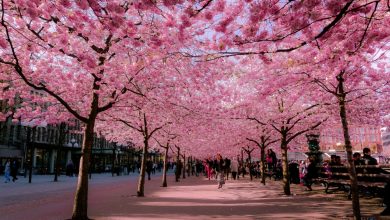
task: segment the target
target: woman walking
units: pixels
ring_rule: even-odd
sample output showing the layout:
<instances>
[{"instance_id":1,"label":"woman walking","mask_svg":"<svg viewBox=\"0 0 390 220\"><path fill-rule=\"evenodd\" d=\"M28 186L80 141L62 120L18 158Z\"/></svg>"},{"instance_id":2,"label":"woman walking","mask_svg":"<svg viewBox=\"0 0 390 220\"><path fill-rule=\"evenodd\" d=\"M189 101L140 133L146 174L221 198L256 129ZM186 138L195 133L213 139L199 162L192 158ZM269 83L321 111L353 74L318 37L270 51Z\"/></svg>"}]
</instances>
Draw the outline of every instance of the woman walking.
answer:
<instances>
[{"instance_id":1,"label":"woman walking","mask_svg":"<svg viewBox=\"0 0 390 220\"><path fill-rule=\"evenodd\" d=\"M11 164L9 159L7 159L7 160L4 167L5 167L4 171L5 175L4 174L5 182L6 183L10 182L10 176L11 168Z\"/></svg>"}]
</instances>

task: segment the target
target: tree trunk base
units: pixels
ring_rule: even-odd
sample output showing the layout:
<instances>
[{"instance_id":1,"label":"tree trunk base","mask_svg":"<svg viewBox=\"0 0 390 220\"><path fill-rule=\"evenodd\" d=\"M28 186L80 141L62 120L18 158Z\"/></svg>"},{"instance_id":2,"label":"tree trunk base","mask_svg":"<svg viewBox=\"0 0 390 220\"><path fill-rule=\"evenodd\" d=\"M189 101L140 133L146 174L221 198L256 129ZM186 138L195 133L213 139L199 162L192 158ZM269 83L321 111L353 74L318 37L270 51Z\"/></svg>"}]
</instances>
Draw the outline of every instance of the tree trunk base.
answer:
<instances>
[{"instance_id":1,"label":"tree trunk base","mask_svg":"<svg viewBox=\"0 0 390 220\"><path fill-rule=\"evenodd\" d=\"M89 216L74 216L70 219L66 219L69 220L94 220L87 217Z\"/></svg>"}]
</instances>

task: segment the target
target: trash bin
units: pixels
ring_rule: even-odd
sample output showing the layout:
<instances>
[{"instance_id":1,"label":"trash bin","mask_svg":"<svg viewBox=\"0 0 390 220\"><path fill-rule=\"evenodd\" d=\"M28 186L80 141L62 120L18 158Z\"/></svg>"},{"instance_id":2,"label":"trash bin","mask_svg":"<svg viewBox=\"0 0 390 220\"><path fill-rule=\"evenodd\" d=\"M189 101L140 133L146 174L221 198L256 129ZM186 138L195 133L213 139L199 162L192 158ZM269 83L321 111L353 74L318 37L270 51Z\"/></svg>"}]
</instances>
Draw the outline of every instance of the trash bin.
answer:
<instances>
[{"instance_id":1,"label":"trash bin","mask_svg":"<svg viewBox=\"0 0 390 220\"><path fill-rule=\"evenodd\" d=\"M290 181L290 182L294 184L298 184L300 183L299 172L299 165L296 163L290 163L289 165Z\"/></svg>"}]
</instances>

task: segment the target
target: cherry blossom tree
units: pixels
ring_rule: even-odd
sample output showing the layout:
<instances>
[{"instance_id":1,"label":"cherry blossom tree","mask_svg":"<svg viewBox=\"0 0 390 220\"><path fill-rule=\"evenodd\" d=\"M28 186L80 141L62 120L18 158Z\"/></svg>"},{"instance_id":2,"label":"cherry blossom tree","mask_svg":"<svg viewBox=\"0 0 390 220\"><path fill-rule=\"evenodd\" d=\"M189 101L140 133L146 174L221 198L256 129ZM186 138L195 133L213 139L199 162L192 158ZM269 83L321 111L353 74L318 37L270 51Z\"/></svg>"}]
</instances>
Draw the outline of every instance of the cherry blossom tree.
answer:
<instances>
[{"instance_id":1,"label":"cherry blossom tree","mask_svg":"<svg viewBox=\"0 0 390 220\"><path fill-rule=\"evenodd\" d=\"M296 68L292 71L295 74L301 75L318 86L327 97L327 101L338 107L338 111L329 112L329 115L335 117L338 115L342 125L351 183L352 200L354 215L358 220L361 217L360 210L356 172L352 158L352 147L349 126L350 123L358 123L363 124L380 125L380 108L376 101L382 94L378 94L379 91L384 91L388 86L388 81L386 77L386 71L382 65L380 69L372 66L377 62L383 62L375 55L371 55L361 50L360 53L350 54L346 53L336 47L332 50L323 52L314 57L314 60L308 60L301 55L295 58L295 62L298 63Z\"/></svg>"},{"instance_id":2,"label":"cherry blossom tree","mask_svg":"<svg viewBox=\"0 0 390 220\"><path fill-rule=\"evenodd\" d=\"M152 10L153 6L143 2L132 4L126 1L62 1L57 4L51 1L3 1L1 3L1 34L0 38L1 54L0 60L2 71L8 71L14 88L18 90L35 90L44 92L51 98L50 103L60 103L67 111L84 124L84 137L80 162L79 177L75 198L72 219L87 219L88 183L87 174L89 167L94 128L97 116L110 108L126 93L138 94L137 88L131 83L143 69L160 57L163 50L162 41L167 46L175 42L174 31L166 32L157 31L167 27L161 10Z\"/></svg>"},{"instance_id":3,"label":"cherry blossom tree","mask_svg":"<svg viewBox=\"0 0 390 220\"><path fill-rule=\"evenodd\" d=\"M262 124L262 122L254 118L249 119L251 120L255 120L256 122L261 124L260 128L257 124L256 129L252 129L255 131L254 134L246 138L249 141L255 143L258 148L259 146L260 152L260 161L261 179L261 183L265 184L266 175L264 174L266 173L265 166L265 149L272 144L278 142L279 140L274 138L276 137L272 135L272 131L266 124Z\"/></svg>"}]
</instances>

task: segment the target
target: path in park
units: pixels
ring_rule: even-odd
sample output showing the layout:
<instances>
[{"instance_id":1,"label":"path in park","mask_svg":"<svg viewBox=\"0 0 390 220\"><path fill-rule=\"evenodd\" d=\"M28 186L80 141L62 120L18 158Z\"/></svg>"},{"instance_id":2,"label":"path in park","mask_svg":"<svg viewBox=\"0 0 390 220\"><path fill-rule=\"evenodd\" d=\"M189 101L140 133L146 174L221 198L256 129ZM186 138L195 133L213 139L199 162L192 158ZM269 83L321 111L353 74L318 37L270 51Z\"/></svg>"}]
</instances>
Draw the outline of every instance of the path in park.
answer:
<instances>
[{"instance_id":1,"label":"path in park","mask_svg":"<svg viewBox=\"0 0 390 220\"><path fill-rule=\"evenodd\" d=\"M313 192L305 192L300 185L292 185L293 196L287 197L282 195L281 182L269 181L266 186L261 186L256 178L252 183L247 178L236 181L229 180L223 188L218 190L215 180L210 181L201 177L188 177L177 184L173 180L173 176L169 176L168 188L160 188L161 175L153 176L151 181L146 181L145 192L146 197L140 198L135 197L137 179L136 175L113 177L109 174L94 175L90 183L89 206L89 216L94 219L137 219L141 220L152 219L198 220L203 219L308 219L349 219L351 215L351 202L345 199L345 194L341 193L335 194L324 194L322 186L315 186ZM50 182L53 177L43 176L35 176L31 185L23 178L16 183L0 183L0 219L29 219L33 220L56 219L65 219L70 217L72 209L72 200L77 178L72 178L61 176L58 183ZM362 199L362 214L367 217L377 215L382 209L379 205L379 199Z\"/></svg>"}]
</instances>

